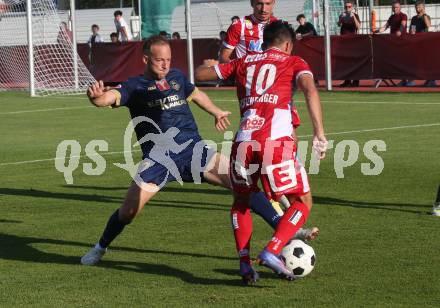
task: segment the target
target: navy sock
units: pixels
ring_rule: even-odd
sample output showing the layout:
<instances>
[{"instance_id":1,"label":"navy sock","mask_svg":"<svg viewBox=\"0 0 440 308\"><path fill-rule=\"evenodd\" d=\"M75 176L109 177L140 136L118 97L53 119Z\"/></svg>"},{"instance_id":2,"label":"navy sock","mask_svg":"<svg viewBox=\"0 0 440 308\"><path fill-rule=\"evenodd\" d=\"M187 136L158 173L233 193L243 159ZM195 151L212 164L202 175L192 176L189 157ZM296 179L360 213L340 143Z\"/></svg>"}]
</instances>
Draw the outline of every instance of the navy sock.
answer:
<instances>
[{"instance_id":1,"label":"navy sock","mask_svg":"<svg viewBox=\"0 0 440 308\"><path fill-rule=\"evenodd\" d=\"M104 231L99 241L99 245L103 248L107 248L110 244L123 230L126 225L130 223L130 222L126 223L121 221L119 218L119 209L118 209L111 215L108 221Z\"/></svg>"},{"instance_id":2,"label":"navy sock","mask_svg":"<svg viewBox=\"0 0 440 308\"><path fill-rule=\"evenodd\" d=\"M440 202L440 187L439 185L436 199L437 204L438 203Z\"/></svg>"},{"instance_id":3,"label":"navy sock","mask_svg":"<svg viewBox=\"0 0 440 308\"><path fill-rule=\"evenodd\" d=\"M278 223L281 217L269 201L261 191L257 193L252 193L250 199L250 203L252 211L260 216L274 229Z\"/></svg>"}]
</instances>

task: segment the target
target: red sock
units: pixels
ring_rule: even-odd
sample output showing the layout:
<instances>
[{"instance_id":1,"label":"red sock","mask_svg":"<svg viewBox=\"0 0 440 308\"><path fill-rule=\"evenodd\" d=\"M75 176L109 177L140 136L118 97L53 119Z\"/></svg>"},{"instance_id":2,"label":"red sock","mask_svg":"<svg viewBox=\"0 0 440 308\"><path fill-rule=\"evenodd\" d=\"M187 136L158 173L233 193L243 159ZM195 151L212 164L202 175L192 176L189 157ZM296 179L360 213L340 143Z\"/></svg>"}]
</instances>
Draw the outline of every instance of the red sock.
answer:
<instances>
[{"instance_id":1,"label":"red sock","mask_svg":"<svg viewBox=\"0 0 440 308\"><path fill-rule=\"evenodd\" d=\"M250 247L250 243L252 235L252 219L249 206L247 204L241 203L235 201L232 207L231 212L231 218L234 235L236 243L236 248L240 258L240 261L250 263L250 257L249 253Z\"/></svg>"},{"instance_id":2,"label":"red sock","mask_svg":"<svg viewBox=\"0 0 440 308\"><path fill-rule=\"evenodd\" d=\"M274 233L273 237L269 243L265 248L270 252L279 255L282 249L298 230L305 222L310 212L308 208L305 204L295 200L291 206L283 216L279 222Z\"/></svg>"}]
</instances>

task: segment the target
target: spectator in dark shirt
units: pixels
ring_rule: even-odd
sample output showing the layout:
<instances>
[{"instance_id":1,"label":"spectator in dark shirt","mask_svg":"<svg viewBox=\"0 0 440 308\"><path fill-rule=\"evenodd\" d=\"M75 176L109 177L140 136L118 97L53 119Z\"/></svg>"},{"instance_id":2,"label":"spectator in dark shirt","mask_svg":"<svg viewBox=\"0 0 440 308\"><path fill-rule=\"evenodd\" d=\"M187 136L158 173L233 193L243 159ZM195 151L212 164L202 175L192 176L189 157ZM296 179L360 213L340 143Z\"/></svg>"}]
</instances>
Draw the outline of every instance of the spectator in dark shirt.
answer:
<instances>
[{"instance_id":1,"label":"spectator in dark shirt","mask_svg":"<svg viewBox=\"0 0 440 308\"><path fill-rule=\"evenodd\" d=\"M392 3L392 9L393 13L389 18L385 26L381 27L377 32L383 32L387 29L390 28L390 33L399 36L403 33L407 33L407 15L402 12L401 11L401 7L400 2L396 1Z\"/></svg>"},{"instance_id":2,"label":"spectator in dark shirt","mask_svg":"<svg viewBox=\"0 0 440 308\"><path fill-rule=\"evenodd\" d=\"M314 27L310 22L306 22L306 19L304 14L299 14L296 19L299 24L295 32L296 34L296 39L300 40L301 39L305 37L312 36L317 36L317 33Z\"/></svg>"},{"instance_id":3,"label":"spectator in dark shirt","mask_svg":"<svg viewBox=\"0 0 440 308\"><path fill-rule=\"evenodd\" d=\"M103 38L102 38L98 32L99 32L99 27L97 24L93 24L91 27L92 34L89 38L87 42L89 44L101 43L104 42Z\"/></svg>"},{"instance_id":4,"label":"spectator in dark shirt","mask_svg":"<svg viewBox=\"0 0 440 308\"><path fill-rule=\"evenodd\" d=\"M353 8L353 4L351 1L347 1L344 6L344 12L339 16L338 25L339 26L341 27L340 32L341 35L350 34L356 34L360 28L360 19L357 13L354 12Z\"/></svg>"},{"instance_id":5,"label":"spectator in dark shirt","mask_svg":"<svg viewBox=\"0 0 440 308\"><path fill-rule=\"evenodd\" d=\"M420 1L417 1L415 5L415 10L416 8L417 15L413 16L411 20L410 28L411 34L419 33L424 32L428 32L431 25L431 21L430 16L426 14L425 10L425 6L424 2Z\"/></svg>"},{"instance_id":6,"label":"spectator in dark shirt","mask_svg":"<svg viewBox=\"0 0 440 308\"><path fill-rule=\"evenodd\" d=\"M415 2L415 7L417 14L418 15L413 16L411 20L410 29L410 33L413 34L425 32L428 32L431 25L431 21L430 16L426 14L425 10L425 6L424 2L420 1ZM424 84L424 86L431 87L436 86L436 81L434 80L426 80ZM408 81L407 84L411 82L412 81Z\"/></svg>"},{"instance_id":7,"label":"spectator in dark shirt","mask_svg":"<svg viewBox=\"0 0 440 308\"><path fill-rule=\"evenodd\" d=\"M340 32L341 35L345 35L356 34L360 28L360 19L358 15L354 12L353 7L353 3L350 1L346 1L344 7L344 12L339 16L338 25L341 27ZM359 86L359 80L346 80L339 86L344 87L348 87L353 86L355 87Z\"/></svg>"}]
</instances>

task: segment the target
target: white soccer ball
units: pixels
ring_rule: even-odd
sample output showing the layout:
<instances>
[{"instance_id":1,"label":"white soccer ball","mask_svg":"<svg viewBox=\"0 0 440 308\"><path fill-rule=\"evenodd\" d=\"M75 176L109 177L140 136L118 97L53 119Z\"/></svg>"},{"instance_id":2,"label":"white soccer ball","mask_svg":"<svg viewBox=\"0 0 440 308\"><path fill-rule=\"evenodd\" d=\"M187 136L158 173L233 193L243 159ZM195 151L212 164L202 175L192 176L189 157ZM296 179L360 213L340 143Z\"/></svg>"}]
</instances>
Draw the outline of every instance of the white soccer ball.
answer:
<instances>
[{"instance_id":1,"label":"white soccer ball","mask_svg":"<svg viewBox=\"0 0 440 308\"><path fill-rule=\"evenodd\" d=\"M296 278L300 278L304 277L309 274L313 270L315 265L316 259L315 253L313 248L302 241L296 239L290 241L283 249L281 255L285 262L287 268L292 271Z\"/></svg>"}]
</instances>

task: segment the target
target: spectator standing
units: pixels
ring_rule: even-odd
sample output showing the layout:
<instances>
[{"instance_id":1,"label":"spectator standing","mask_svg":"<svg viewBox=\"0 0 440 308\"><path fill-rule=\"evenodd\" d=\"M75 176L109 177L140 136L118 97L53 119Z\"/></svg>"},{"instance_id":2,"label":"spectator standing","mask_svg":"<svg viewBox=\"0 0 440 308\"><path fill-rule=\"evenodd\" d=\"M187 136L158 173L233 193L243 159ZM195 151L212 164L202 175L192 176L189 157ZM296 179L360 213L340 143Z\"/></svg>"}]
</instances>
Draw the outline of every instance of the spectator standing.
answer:
<instances>
[{"instance_id":1,"label":"spectator standing","mask_svg":"<svg viewBox=\"0 0 440 308\"><path fill-rule=\"evenodd\" d=\"M344 5L344 11L339 17L338 23L337 23L340 28L340 35L351 35L356 34L360 28L361 23L358 14L354 12L353 6L353 2L347 0ZM359 80L346 80L339 86L344 87L348 87L352 86L356 87L359 86Z\"/></svg>"},{"instance_id":2,"label":"spectator standing","mask_svg":"<svg viewBox=\"0 0 440 308\"><path fill-rule=\"evenodd\" d=\"M120 42L118 36L119 35L115 32L114 32L110 34L110 41L113 43L118 43Z\"/></svg>"},{"instance_id":3,"label":"spectator standing","mask_svg":"<svg viewBox=\"0 0 440 308\"><path fill-rule=\"evenodd\" d=\"M312 36L317 36L317 33L315 27L309 22L307 22L304 14L299 14L296 19L299 24L295 32L296 34L296 39L300 40L301 39L305 37Z\"/></svg>"},{"instance_id":4,"label":"spectator standing","mask_svg":"<svg viewBox=\"0 0 440 308\"><path fill-rule=\"evenodd\" d=\"M104 41L100 34L98 33L100 28L99 27L97 24L93 24L91 27L92 34L89 38L87 42L89 44L99 43L103 43Z\"/></svg>"},{"instance_id":5,"label":"spectator standing","mask_svg":"<svg viewBox=\"0 0 440 308\"><path fill-rule=\"evenodd\" d=\"M238 16L235 16L231 17L231 24L232 24L239 21L240 19L240 17Z\"/></svg>"},{"instance_id":6,"label":"spectator standing","mask_svg":"<svg viewBox=\"0 0 440 308\"><path fill-rule=\"evenodd\" d=\"M181 37L179 32L174 32L172 35L172 39L176 40L180 40L181 38Z\"/></svg>"},{"instance_id":7,"label":"spectator standing","mask_svg":"<svg viewBox=\"0 0 440 308\"><path fill-rule=\"evenodd\" d=\"M118 10L117 9L114 13L114 21L116 28L116 33L118 34L120 42L124 42L131 41L132 39L132 34L130 29L128 25L122 16L122 11Z\"/></svg>"},{"instance_id":8,"label":"spectator standing","mask_svg":"<svg viewBox=\"0 0 440 308\"><path fill-rule=\"evenodd\" d=\"M415 7L417 14L418 15L413 16L411 20L410 27L410 33L413 34L425 32L428 32L431 25L431 21L430 16L426 14L425 9L425 5L423 1L418 1L415 3ZM436 81L434 80L426 80L424 84L424 86L430 87L435 86L436 86ZM410 81L406 83L408 84Z\"/></svg>"},{"instance_id":9,"label":"spectator standing","mask_svg":"<svg viewBox=\"0 0 440 308\"><path fill-rule=\"evenodd\" d=\"M221 42L222 40L222 42L226 39L227 33L227 32L222 30L222 31L219 32L219 38Z\"/></svg>"},{"instance_id":10,"label":"spectator standing","mask_svg":"<svg viewBox=\"0 0 440 308\"><path fill-rule=\"evenodd\" d=\"M431 21L430 16L426 14L425 10L425 6L424 2L420 1L415 2L415 7L417 14L418 15L413 16L411 20L410 28L411 34L419 33L424 32L428 32L431 25Z\"/></svg>"},{"instance_id":11,"label":"spectator standing","mask_svg":"<svg viewBox=\"0 0 440 308\"><path fill-rule=\"evenodd\" d=\"M399 1L394 1L392 5L392 11L393 13L389 18L386 24L377 31L378 32L380 33L385 31L386 29L390 28L390 33L399 36L404 33L407 33L407 15L402 12L401 11L401 6Z\"/></svg>"},{"instance_id":12,"label":"spectator standing","mask_svg":"<svg viewBox=\"0 0 440 308\"><path fill-rule=\"evenodd\" d=\"M159 34L160 36L166 39L169 39L169 34L165 31L160 31Z\"/></svg>"}]
</instances>

